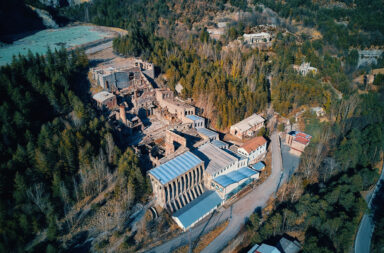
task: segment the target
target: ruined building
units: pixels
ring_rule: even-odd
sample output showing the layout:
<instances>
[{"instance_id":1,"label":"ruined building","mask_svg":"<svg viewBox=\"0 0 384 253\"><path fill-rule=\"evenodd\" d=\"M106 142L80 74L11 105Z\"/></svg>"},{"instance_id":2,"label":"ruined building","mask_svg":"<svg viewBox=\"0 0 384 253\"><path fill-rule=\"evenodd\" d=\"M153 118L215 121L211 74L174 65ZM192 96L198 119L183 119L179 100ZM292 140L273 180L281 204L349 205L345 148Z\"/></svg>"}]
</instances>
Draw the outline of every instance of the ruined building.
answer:
<instances>
[{"instance_id":1,"label":"ruined building","mask_svg":"<svg viewBox=\"0 0 384 253\"><path fill-rule=\"evenodd\" d=\"M100 66L96 68L91 68L91 74L97 85L101 86L105 90L112 92L132 92L133 85L135 91L138 87L144 90L146 88L152 89L153 88L148 78L153 79L154 77L154 69L153 64L143 62L139 60L132 61L128 60L123 64L119 64L111 63Z\"/></svg>"},{"instance_id":2,"label":"ruined building","mask_svg":"<svg viewBox=\"0 0 384 253\"><path fill-rule=\"evenodd\" d=\"M122 103L119 107L119 112L118 117L117 119L124 125L128 128L130 132L141 130L143 130L143 124L139 117L135 115L127 114L126 109L126 108Z\"/></svg>"},{"instance_id":3,"label":"ruined building","mask_svg":"<svg viewBox=\"0 0 384 253\"><path fill-rule=\"evenodd\" d=\"M105 107L111 110L115 108L117 106L117 102L116 97L114 94L104 91L100 91L102 92L96 93L93 97L93 98L96 102L99 108L103 108Z\"/></svg>"},{"instance_id":4,"label":"ruined building","mask_svg":"<svg viewBox=\"0 0 384 253\"><path fill-rule=\"evenodd\" d=\"M177 117L181 120L185 120L186 115L195 115L195 107L175 98L173 92L167 89L156 89L156 99L161 108L166 108L169 112L169 113L177 115Z\"/></svg>"}]
</instances>

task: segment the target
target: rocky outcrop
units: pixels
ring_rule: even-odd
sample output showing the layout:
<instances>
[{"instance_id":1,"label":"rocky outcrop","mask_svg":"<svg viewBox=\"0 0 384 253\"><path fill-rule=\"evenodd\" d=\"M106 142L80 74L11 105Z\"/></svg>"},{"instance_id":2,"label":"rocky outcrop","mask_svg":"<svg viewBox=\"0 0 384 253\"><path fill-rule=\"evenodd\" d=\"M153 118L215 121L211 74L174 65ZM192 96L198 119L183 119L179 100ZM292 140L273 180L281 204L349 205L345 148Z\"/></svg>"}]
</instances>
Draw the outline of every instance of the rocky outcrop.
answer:
<instances>
[{"instance_id":1,"label":"rocky outcrop","mask_svg":"<svg viewBox=\"0 0 384 253\"><path fill-rule=\"evenodd\" d=\"M47 11L33 7L34 6L28 6L33 10L37 13L37 14L42 20L45 27L50 28L58 28L59 26L53 19L52 17Z\"/></svg>"}]
</instances>

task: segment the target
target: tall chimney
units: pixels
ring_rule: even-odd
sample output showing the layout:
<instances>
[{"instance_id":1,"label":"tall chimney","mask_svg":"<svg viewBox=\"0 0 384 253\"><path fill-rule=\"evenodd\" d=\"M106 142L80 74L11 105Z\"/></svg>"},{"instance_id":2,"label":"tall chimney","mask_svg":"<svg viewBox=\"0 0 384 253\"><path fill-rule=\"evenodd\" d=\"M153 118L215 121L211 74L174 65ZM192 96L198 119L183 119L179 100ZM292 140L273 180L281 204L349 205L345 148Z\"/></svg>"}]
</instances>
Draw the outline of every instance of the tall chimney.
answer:
<instances>
[{"instance_id":1,"label":"tall chimney","mask_svg":"<svg viewBox=\"0 0 384 253\"><path fill-rule=\"evenodd\" d=\"M127 125L126 115L125 110L125 106L122 104L120 104L120 118L124 125Z\"/></svg>"}]
</instances>

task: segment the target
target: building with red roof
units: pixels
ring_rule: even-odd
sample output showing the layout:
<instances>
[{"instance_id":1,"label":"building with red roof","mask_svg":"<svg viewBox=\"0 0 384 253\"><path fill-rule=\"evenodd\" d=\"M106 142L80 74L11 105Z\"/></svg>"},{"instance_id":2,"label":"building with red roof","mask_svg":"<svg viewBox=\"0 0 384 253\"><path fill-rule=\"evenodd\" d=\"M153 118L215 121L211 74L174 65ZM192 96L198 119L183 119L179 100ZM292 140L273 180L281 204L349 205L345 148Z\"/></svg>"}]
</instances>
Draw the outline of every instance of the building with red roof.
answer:
<instances>
[{"instance_id":1,"label":"building with red roof","mask_svg":"<svg viewBox=\"0 0 384 253\"><path fill-rule=\"evenodd\" d=\"M312 136L309 135L305 133L296 131L292 131L286 135L286 144L291 148L290 152L293 154L300 156L304 151L304 150L309 144L312 137Z\"/></svg>"},{"instance_id":2,"label":"building with red roof","mask_svg":"<svg viewBox=\"0 0 384 253\"><path fill-rule=\"evenodd\" d=\"M260 136L253 138L246 142L238 148L238 152L239 154L247 157L249 162L250 163L255 162L259 160L266 154L267 142L267 141L264 137Z\"/></svg>"}]
</instances>

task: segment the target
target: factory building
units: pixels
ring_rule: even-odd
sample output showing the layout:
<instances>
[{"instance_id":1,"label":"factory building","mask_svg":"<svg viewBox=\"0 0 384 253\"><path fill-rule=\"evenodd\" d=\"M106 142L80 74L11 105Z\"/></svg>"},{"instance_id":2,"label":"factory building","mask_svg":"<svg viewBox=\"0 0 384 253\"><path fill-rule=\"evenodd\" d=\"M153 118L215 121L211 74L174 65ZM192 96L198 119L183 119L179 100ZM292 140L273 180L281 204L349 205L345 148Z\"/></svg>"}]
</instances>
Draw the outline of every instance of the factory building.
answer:
<instances>
[{"instance_id":1,"label":"factory building","mask_svg":"<svg viewBox=\"0 0 384 253\"><path fill-rule=\"evenodd\" d=\"M155 168L150 170L148 174L152 184L154 196L156 196L155 200L156 204L173 212L177 211L201 195L204 191L203 179L204 163L200 158L188 151Z\"/></svg>"}]
</instances>

